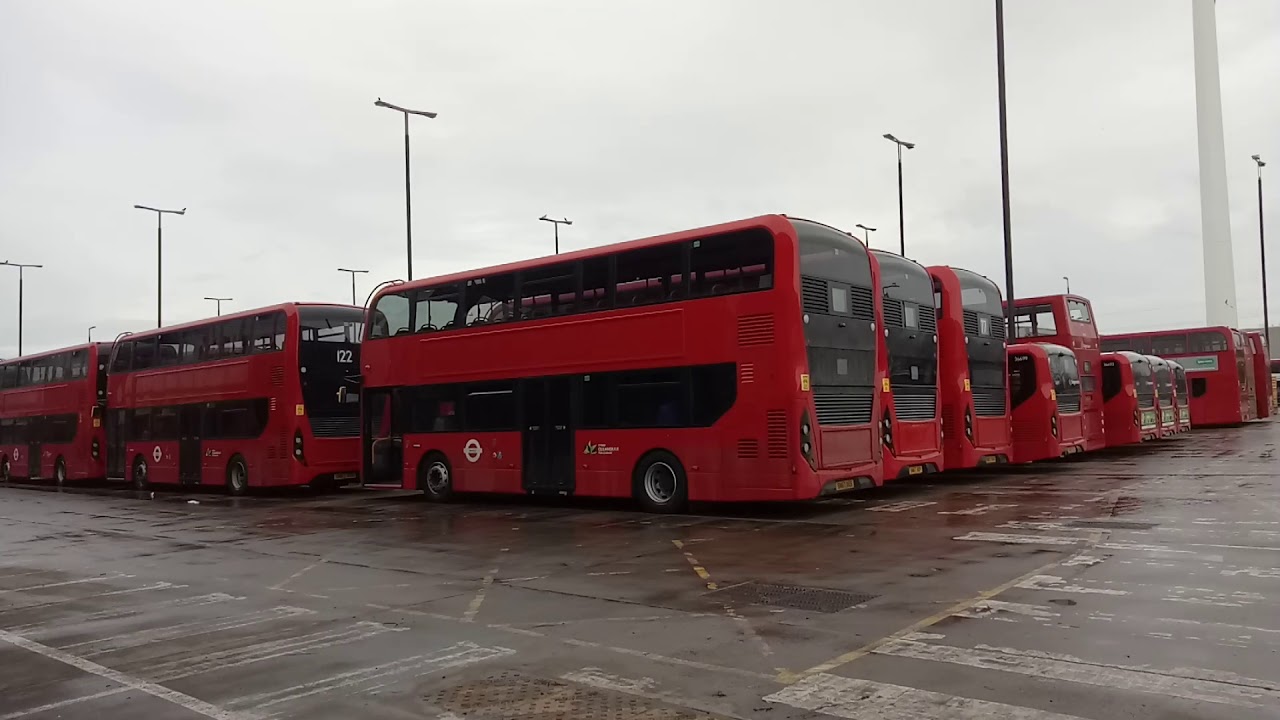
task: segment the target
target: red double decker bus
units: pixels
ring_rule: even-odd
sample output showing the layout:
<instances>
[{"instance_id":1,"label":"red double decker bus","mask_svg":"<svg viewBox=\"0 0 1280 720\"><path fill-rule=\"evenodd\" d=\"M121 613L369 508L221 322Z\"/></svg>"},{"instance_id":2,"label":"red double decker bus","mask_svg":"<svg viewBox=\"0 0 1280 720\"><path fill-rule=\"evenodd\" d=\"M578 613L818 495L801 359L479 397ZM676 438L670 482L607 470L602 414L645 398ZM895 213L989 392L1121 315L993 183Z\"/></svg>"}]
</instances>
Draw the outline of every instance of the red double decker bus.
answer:
<instances>
[{"instance_id":1,"label":"red double decker bus","mask_svg":"<svg viewBox=\"0 0 1280 720\"><path fill-rule=\"evenodd\" d=\"M1145 439L1142 430L1142 416L1137 395L1137 382L1135 370L1139 371L1146 366L1141 356L1132 359L1128 353L1119 352L1115 353L1102 353L1100 360L1106 431L1108 447L1140 443ZM1148 375L1145 382L1150 383L1149 367L1145 367Z\"/></svg>"},{"instance_id":2,"label":"red double decker bus","mask_svg":"<svg viewBox=\"0 0 1280 720\"><path fill-rule=\"evenodd\" d=\"M1253 376L1247 361L1245 341L1242 334L1230 328L1220 326L1214 327L1105 335L1101 340L1104 351L1129 351L1175 359L1185 368L1189 386L1189 405L1191 420L1195 426L1218 426L1239 424L1255 417L1257 413Z\"/></svg>"},{"instance_id":3,"label":"red double decker bus","mask_svg":"<svg viewBox=\"0 0 1280 720\"><path fill-rule=\"evenodd\" d=\"M873 249L872 253L880 283L884 340L880 347L882 365L888 368L888 375L882 382L883 401L880 420L885 453L882 458L884 478L888 480L942 470L941 420L938 411L938 343L934 293L929 273L923 266L893 253Z\"/></svg>"},{"instance_id":4,"label":"red double decker bus","mask_svg":"<svg viewBox=\"0 0 1280 720\"><path fill-rule=\"evenodd\" d=\"M1047 343L1022 343L1007 346L1011 413L1012 462L1023 463L1064 456L1084 451L1083 419L1080 410L1081 396L1077 362L1073 353L1065 347Z\"/></svg>"},{"instance_id":5,"label":"red double decker bus","mask_svg":"<svg viewBox=\"0 0 1280 720\"><path fill-rule=\"evenodd\" d=\"M363 352L363 443L365 482L421 489L429 500L444 501L457 492L533 493L634 498L650 511L677 511L689 500L725 501L802 499L880 484L879 385L886 371L877 365L878 294L873 262L863 245L845 233L817 223L774 215L383 288L372 301Z\"/></svg>"},{"instance_id":6,"label":"red double decker bus","mask_svg":"<svg viewBox=\"0 0 1280 720\"><path fill-rule=\"evenodd\" d=\"M112 345L95 343L0 362L0 481L20 476L30 479L52 478L59 484L75 479L99 479L104 477L105 461L102 413L106 403L106 361Z\"/></svg>"},{"instance_id":7,"label":"red double decker bus","mask_svg":"<svg viewBox=\"0 0 1280 720\"><path fill-rule=\"evenodd\" d=\"M1014 302L1016 340L1024 342L1041 342L1057 344L1069 348L1075 355L1079 368L1081 412L1086 450L1096 450L1106 446L1105 429L1103 425L1103 403L1100 391L1100 359L1099 338L1089 300L1075 295L1055 295L1029 298L1019 298Z\"/></svg>"},{"instance_id":8,"label":"red double decker bus","mask_svg":"<svg viewBox=\"0 0 1280 720\"><path fill-rule=\"evenodd\" d=\"M357 480L359 465L359 393L357 387L364 310L351 306L289 303L121 337L116 343L108 372L108 477L129 479L138 490L156 484L224 486L230 494L242 494L255 487L309 485L322 488Z\"/></svg>"},{"instance_id":9,"label":"red double decker bus","mask_svg":"<svg viewBox=\"0 0 1280 720\"><path fill-rule=\"evenodd\" d=\"M1005 326L999 288L990 279L969 271L943 266L928 267L933 282L938 321L939 382L942 408L943 464L947 469L971 468L987 464L1008 462L1010 453L1010 429L1005 342Z\"/></svg>"},{"instance_id":10,"label":"red double decker bus","mask_svg":"<svg viewBox=\"0 0 1280 720\"><path fill-rule=\"evenodd\" d=\"M1255 414L1257 418L1268 418L1272 413L1272 385L1269 366L1268 351L1262 332L1246 332L1246 338L1249 350L1256 406Z\"/></svg>"}]
</instances>

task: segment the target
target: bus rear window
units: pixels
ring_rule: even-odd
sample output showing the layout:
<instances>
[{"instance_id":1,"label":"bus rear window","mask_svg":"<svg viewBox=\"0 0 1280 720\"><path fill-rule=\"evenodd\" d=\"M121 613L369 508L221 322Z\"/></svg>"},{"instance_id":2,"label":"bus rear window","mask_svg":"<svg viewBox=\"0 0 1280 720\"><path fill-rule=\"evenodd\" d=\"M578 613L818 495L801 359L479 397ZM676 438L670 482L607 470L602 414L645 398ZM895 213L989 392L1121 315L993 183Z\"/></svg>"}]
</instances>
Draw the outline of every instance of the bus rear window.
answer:
<instances>
[{"instance_id":1,"label":"bus rear window","mask_svg":"<svg viewBox=\"0 0 1280 720\"><path fill-rule=\"evenodd\" d=\"M1201 331L1188 334L1188 347L1190 352L1202 353L1207 352L1222 352L1228 349L1227 335L1219 331Z\"/></svg>"}]
</instances>

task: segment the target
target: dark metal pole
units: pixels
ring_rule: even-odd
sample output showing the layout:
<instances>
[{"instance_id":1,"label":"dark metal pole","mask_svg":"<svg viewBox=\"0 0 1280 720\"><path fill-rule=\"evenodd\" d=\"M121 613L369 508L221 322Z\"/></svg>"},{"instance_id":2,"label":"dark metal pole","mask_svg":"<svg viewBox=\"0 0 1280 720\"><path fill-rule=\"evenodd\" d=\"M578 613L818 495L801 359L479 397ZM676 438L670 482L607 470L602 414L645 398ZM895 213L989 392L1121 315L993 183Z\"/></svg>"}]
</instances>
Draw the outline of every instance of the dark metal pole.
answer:
<instances>
[{"instance_id":1,"label":"dark metal pole","mask_svg":"<svg viewBox=\"0 0 1280 720\"><path fill-rule=\"evenodd\" d=\"M1012 341L1016 339L1015 330L1015 319L1014 270L1013 266L1009 176L1006 100L1004 27L1003 0L995 0L998 87L999 125L999 135L1000 147L1005 277L1007 340Z\"/></svg>"},{"instance_id":2,"label":"dark metal pole","mask_svg":"<svg viewBox=\"0 0 1280 720\"><path fill-rule=\"evenodd\" d=\"M357 304L355 275L354 271L351 275L352 297L352 304L353 306Z\"/></svg>"},{"instance_id":3,"label":"dark metal pole","mask_svg":"<svg viewBox=\"0 0 1280 720\"><path fill-rule=\"evenodd\" d=\"M1261 164L1258 169L1258 179L1259 237L1260 257L1262 277L1264 336L1266 343L1267 358L1269 363L1272 354L1270 333L1269 310L1267 287L1263 200L1263 184Z\"/></svg>"},{"instance_id":4,"label":"dark metal pole","mask_svg":"<svg viewBox=\"0 0 1280 720\"><path fill-rule=\"evenodd\" d=\"M897 147L898 173L899 217L900 223L900 255L905 258L905 232L903 202L903 176L902 153L902 145L898 142Z\"/></svg>"},{"instance_id":5,"label":"dark metal pole","mask_svg":"<svg viewBox=\"0 0 1280 720\"><path fill-rule=\"evenodd\" d=\"M21 357L23 353L22 347L23 343L23 306L24 284L24 268L19 265L19 301L18 312L19 316L18 321L18 356Z\"/></svg>"},{"instance_id":6,"label":"dark metal pole","mask_svg":"<svg viewBox=\"0 0 1280 720\"><path fill-rule=\"evenodd\" d=\"M413 280L412 266L413 262L412 248L411 203L410 156L410 142L408 113L404 111L405 171L406 213L407 276L406 280Z\"/></svg>"},{"instance_id":7,"label":"dark metal pole","mask_svg":"<svg viewBox=\"0 0 1280 720\"><path fill-rule=\"evenodd\" d=\"M157 211L157 328L162 327L162 218L163 214Z\"/></svg>"},{"instance_id":8,"label":"dark metal pole","mask_svg":"<svg viewBox=\"0 0 1280 720\"><path fill-rule=\"evenodd\" d=\"M559 254L558 233L558 229L559 223L553 223L555 243L555 254L557 255Z\"/></svg>"}]
</instances>

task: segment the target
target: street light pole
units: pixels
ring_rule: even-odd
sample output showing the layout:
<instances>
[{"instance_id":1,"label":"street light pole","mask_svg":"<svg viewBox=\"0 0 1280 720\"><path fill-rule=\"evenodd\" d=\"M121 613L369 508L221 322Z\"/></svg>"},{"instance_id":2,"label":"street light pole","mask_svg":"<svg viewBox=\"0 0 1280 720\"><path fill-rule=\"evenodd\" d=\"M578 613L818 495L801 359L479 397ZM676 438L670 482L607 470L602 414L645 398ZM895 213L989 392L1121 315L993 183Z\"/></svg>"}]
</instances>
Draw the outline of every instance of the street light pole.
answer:
<instances>
[{"instance_id":1,"label":"street light pole","mask_svg":"<svg viewBox=\"0 0 1280 720\"><path fill-rule=\"evenodd\" d=\"M1262 169L1267 164L1256 154L1252 156L1257 166L1258 209L1259 213L1259 240L1262 281L1264 333L1267 354L1269 362L1272 354L1270 336L1269 309L1267 290L1267 281L1265 247L1264 217Z\"/></svg>"},{"instance_id":2,"label":"street light pole","mask_svg":"<svg viewBox=\"0 0 1280 720\"><path fill-rule=\"evenodd\" d=\"M356 274L366 274L370 271L362 269L356 269L338 268L337 271L350 273L351 277L352 299L352 305L358 305L356 291Z\"/></svg>"},{"instance_id":3,"label":"street light pole","mask_svg":"<svg viewBox=\"0 0 1280 720\"><path fill-rule=\"evenodd\" d=\"M24 270L28 268L43 268L42 264L27 264L15 263L8 261L1 261L0 266L4 266L17 267L19 274L19 287L18 318L18 356L22 356L23 332L23 318L24 314L23 309L24 287Z\"/></svg>"},{"instance_id":4,"label":"street light pole","mask_svg":"<svg viewBox=\"0 0 1280 720\"><path fill-rule=\"evenodd\" d=\"M859 223L856 227L864 230L864 245L869 248L869 233L876 231L876 228L867 226L863 224Z\"/></svg>"},{"instance_id":5,"label":"street light pole","mask_svg":"<svg viewBox=\"0 0 1280 720\"><path fill-rule=\"evenodd\" d=\"M432 119L437 117L438 113L427 111L413 110L401 107L385 102L378 98L375 102L375 106L387 108L402 113L404 121L404 149L405 171L406 221L407 280L413 280L412 262L413 258L412 247L410 155L409 115L417 115Z\"/></svg>"},{"instance_id":6,"label":"street light pole","mask_svg":"<svg viewBox=\"0 0 1280 720\"><path fill-rule=\"evenodd\" d=\"M235 298L227 297L207 297L206 295L203 299L216 302L216 312L218 317L222 316L221 315L221 302L226 301L231 301Z\"/></svg>"},{"instance_id":7,"label":"street light pole","mask_svg":"<svg viewBox=\"0 0 1280 720\"><path fill-rule=\"evenodd\" d=\"M87 342L92 344L92 332L97 326L89 326L87 333Z\"/></svg>"},{"instance_id":8,"label":"street light pole","mask_svg":"<svg viewBox=\"0 0 1280 720\"><path fill-rule=\"evenodd\" d=\"M1012 254L1011 209L1010 203L1007 122L1007 107L1005 67L1004 18L1003 0L995 0L999 134L1001 174L1003 227L1005 274L1006 338L1011 341L1015 338L1015 313L1014 274Z\"/></svg>"},{"instance_id":9,"label":"street light pole","mask_svg":"<svg viewBox=\"0 0 1280 720\"><path fill-rule=\"evenodd\" d=\"M566 218L557 220L544 215L538 220L549 222L554 225L554 242L555 254L559 255L558 229L560 225L573 225L572 221Z\"/></svg>"},{"instance_id":10,"label":"street light pole","mask_svg":"<svg viewBox=\"0 0 1280 720\"><path fill-rule=\"evenodd\" d=\"M916 144L909 142L900 140L890 133L886 133L883 137L895 143L897 148L898 189L900 232L900 255L905 258L905 235L903 201L903 176L902 153L903 149L913 149Z\"/></svg>"},{"instance_id":11,"label":"street light pole","mask_svg":"<svg viewBox=\"0 0 1280 720\"><path fill-rule=\"evenodd\" d=\"M135 209L150 211L157 213L157 327L162 327L162 215L167 214L184 215L186 211L185 207L180 210L168 210L139 205L134 205Z\"/></svg>"}]
</instances>

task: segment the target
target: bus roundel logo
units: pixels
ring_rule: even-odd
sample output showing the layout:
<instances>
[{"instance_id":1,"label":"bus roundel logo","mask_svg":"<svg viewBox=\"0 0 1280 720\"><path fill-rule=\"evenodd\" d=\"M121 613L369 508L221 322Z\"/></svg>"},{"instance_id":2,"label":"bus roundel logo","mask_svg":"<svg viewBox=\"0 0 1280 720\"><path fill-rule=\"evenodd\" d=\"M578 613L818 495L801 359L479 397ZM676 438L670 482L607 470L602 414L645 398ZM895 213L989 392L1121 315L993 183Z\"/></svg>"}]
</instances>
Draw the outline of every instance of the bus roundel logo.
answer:
<instances>
[{"instance_id":1,"label":"bus roundel logo","mask_svg":"<svg viewBox=\"0 0 1280 720\"><path fill-rule=\"evenodd\" d=\"M477 439L473 438L468 440L464 446L463 451L465 458L470 462L474 463L478 461L482 453L481 445Z\"/></svg>"},{"instance_id":2,"label":"bus roundel logo","mask_svg":"<svg viewBox=\"0 0 1280 720\"><path fill-rule=\"evenodd\" d=\"M162 449L158 445L153 448L152 457L154 462L159 463L162 458Z\"/></svg>"}]
</instances>

